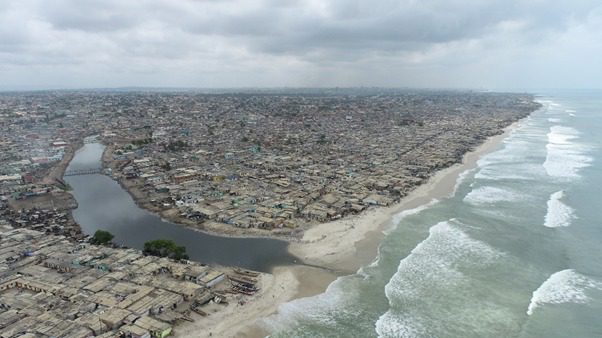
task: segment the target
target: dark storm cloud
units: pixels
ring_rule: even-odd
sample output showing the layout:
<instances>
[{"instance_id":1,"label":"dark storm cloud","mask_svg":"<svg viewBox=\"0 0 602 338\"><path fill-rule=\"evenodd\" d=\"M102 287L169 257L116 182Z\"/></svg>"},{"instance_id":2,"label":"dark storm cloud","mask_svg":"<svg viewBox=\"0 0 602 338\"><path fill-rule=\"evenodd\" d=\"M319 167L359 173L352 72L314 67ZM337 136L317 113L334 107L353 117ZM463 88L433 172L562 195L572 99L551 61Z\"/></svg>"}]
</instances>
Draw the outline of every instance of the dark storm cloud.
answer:
<instances>
[{"instance_id":1,"label":"dark storm cloud","mask_svg":"<svg viewBox=\"0 0 602 338\"><path fill-rule=\"evenodd\" d=\"M399 1L339 0L242 1L232 0L109 0L103 1L81 0L24 0L0 3L0 69L10 69L12 75L27 71L16 67L28 65L50 75L60 72L74 73L114 72L119 81L136 82L136 73L156 74L155 82L165 79L184 85L201 85L208 83L228 84L232 77L266 85L321 83L321 74L328 72L333 81L377 84L382 82L376 75L381 69L394 69L403 76L411 77L411 72L428 71L433 67L455 65L471 80L490 63L536 53L567 39L566 34L577 34L597 37L591 27L595 27L601 16L599 1L489 0L404 0ZM424 78L436 78L436 74L425 74Z\"/></svg>"},{"instance_id":2,"label":"dark storm cloud","mask_svg":"<svg viewBox=\"0 0 602 338\"><path fill-rule=\"evenodd\" d=\"M565 28L568 20L581 18L598 4L594 1L571 2L517 1L439 1L384 1L375 3L371 1L332 1L326 6L324 15L304 10L303 4L299 3L295 6L276 8L270 7L232 13L220 13L221 15L197 21L193 14L188 15L186 28L196 34L215 34L227 37L247 37L250 48L270 53L301 53L317 49L340 49L343 53L358 49L371 50L413 50L431 44L478 38L491 33L498 25L507 21L521 21L525 23L525 34L535 34L540 37L551 31L557 31Z\"/></svg>"},{"instance_id":3,"label":"dark storm cloud","mask_svg":"<svg viewBox=\"0 0 602 338\"><path fill-rule=\"evenodd\" d=\"M58 30L80 30L92 33L100 33L106 31L134 29L146 22L159 22L171 27L176 27L196 35L217 35L227 39L234 39L252 49L258 49L265 52L297 52L323 48L378 49L381 44L384 50L415 48L434 43L442 43L465 39L477 38L487 34L499 24L509 20L520 20L526 23L527 33L563 29L569 19L580 19L599 4L595 1L508 1L504 0L476 1L433 0L429 1L315 1L316 9L301 0L275 6L276 1L263 2L191 1L178 2L174 1L102 1L60 0L41 4L37 14Z\"/></svg>"}]
</instances>

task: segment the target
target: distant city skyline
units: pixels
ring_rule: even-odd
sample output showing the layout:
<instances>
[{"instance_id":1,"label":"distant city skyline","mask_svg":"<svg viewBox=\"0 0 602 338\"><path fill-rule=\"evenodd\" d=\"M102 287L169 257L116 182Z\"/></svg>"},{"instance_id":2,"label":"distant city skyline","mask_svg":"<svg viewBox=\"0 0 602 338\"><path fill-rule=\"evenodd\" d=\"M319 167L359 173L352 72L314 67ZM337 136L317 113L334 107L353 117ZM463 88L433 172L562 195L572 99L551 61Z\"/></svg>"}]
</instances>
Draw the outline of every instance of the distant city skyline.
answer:
<instances>
[{"instance_id":1,"label":"distant city skyline","mask_svg":"<svg viewBox=\"0 0 602 338\"><path fill-rule=\"evenodd\" d=\"M602 88L602 68L597 58L602 52L602 4L597 1L537 1L522 0L450 1L442 0L422 1L308 0L288 1L186 0L135 1L113 0L100 2L71 0L43 1L0 1L0 90L64 89L132 87L220 88L281 87L363 87L467 88L497 90L541 88Z\"/></svg>"}]
</instances>

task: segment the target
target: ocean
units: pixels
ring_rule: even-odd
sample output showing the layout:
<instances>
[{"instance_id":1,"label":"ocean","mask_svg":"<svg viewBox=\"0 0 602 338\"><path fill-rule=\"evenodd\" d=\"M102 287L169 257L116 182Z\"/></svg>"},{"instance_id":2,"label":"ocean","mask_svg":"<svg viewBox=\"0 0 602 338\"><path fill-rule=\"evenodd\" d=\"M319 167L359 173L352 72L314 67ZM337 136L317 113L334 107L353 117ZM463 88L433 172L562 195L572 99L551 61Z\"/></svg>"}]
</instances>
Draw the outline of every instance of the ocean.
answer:
<instances>
[{"instance_id":1,"label":"ocean","mask_svg":"<svg viewBox=\"0 0 602 338\"><path fill-rule=\"evenodd\" d=\"M477 167L462 174L453 195L413 210L404 211L393 219L379 248L377 260L352 275L338 278L323 294L282 304L277 314L262 321L261 325L275 337L602 337L602 207L600 196L602 189L602 91L556 91L539 94L536 98L544 107L527 117L503 142L498 149L482 157Z\"/></svg>"}]
</instances>

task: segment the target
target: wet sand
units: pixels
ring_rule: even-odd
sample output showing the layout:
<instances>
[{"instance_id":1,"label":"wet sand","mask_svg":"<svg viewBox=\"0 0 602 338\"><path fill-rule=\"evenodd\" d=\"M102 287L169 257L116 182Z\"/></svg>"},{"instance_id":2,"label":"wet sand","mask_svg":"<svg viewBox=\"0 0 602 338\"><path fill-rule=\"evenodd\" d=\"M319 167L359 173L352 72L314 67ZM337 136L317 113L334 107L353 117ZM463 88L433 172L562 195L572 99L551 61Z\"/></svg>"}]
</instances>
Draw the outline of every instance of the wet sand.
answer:
<instances>
[{"instance_id":1,"label":"wet sand","mask_svg":"<svg viewBox=\"0 0 602 338\"><path fill-rule=\"evenodd\" d=\"M252 297L238 295L228 296L228 306L214 304L204 307L203 311L210 313L206 318L193 313L194 322L187 322L179 324L174 328L175 337L226 337L249 338L264 337L268 334L256 325L257 320L275 313L279 305L296 298L313 296L322 292L326 286L336 279L335 275L322 269L303 266L296 266L292 267L276 267L271 274L262 274L258 286L261 290ZM244 304L239 303L240 299L244 300ZM217 312L212 312L213 308Z\"/></svg>"},{"instance_id":2,"label":"wet sand","mask_svg":"<svg viewBox=\"0 0 602 338\"><path fill-rule=\"evenodd\" d=\"M458 178L463 172L475 168L479 159L484 155L498 148L503 140L518 124L517 122L504 129L504 133L489 138L474 150L464 155L463 162L437 172L424 184L420 185L398 203L389 207L371 209L356 217L317 225L306 231L301 241L290 245L288 250L306 263L336 270L346 274L355 273L361 266L371 263L376 256L378 246L384 236L383 232L387 227L392 226L393 217L401 212L413 209L427 204L434 200L444 198L454 193Z\"/></svg>"},{"instance_id":3,"label":"wet sand","mask_svg":"<svg viewBox=\"0 0 602 338\"><path fill-rule=\"evenodd\" d=\"M379 245L384 236L384 231L393 224L394 216L404 211L410 210L426 205L434 200L444 198L453 194L460 174L477 166L477 162L482 156L499 148L504 138L519 125L520 120L504 129L504 133L489 138L474 150L464 155L462 163L439 171L424 184L418 187L396 204L385 208L375 208L355 217L317 225L305 232L302 240L290 244L289 251L310 266L299 265L276 267L271 275L267 275L262 280L263 288L260 294L252 298L241 308L233 307L225 309L210 320L198 321L176 327L176 337L208 337L211 331L213 337L242 337L247 338L264 337L269 333L262 329L259 323L261 319L277 312L280 304L296 299L316 295L324 292L330 283L340 276L354 273L361 267L370 263L376 258Z\"/></svg>"}]
</instances>

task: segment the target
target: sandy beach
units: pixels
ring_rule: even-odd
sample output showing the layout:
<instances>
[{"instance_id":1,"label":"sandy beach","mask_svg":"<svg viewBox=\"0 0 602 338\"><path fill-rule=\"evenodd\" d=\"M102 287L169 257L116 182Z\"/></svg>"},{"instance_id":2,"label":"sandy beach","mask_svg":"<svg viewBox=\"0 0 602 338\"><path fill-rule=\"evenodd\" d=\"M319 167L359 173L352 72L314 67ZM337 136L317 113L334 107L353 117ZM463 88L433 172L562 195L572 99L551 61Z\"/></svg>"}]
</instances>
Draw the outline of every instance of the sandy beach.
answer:
<instances>
[{"instance_id":1,"label":"sandy beach","mask_svg":"<svg viewBox=\"0 0 602 338\"><path fill-rule=\"evenodd\" d=\"M393 217L401 212L423 206L436 199L444 198L454 193L457 180L461 173L476 167L478 161L482 156L499 148L503 139L515 128L519 125L520 121L505 128L503 133L489 138L474 150L464 155L463 162L437 172L424 184L418 187L396 204L385 208L375 208L355 217L317 225L306 232L301 240L290 244L289 251L301 259L309 266L300 265L276 267L272 273L263 275L261 281L261 292L253 297L245 298L246 302L243 306L233 301L225 308L207 317L195 317L195 322L178 325L175 331L176 337L235 337L248 338L263 337L268 334L258 324L259 320L277 312L280 304L299 298L312 296L324 292L330 283L340 276L355 273L359 268L372 262L376 258L378 246L384 236L384 230L391 226Z\"/></svg>"},{"instance_id":2,"label":"sandy beach","mask_svg":"<svg viewBox=\"0 0 602 338\"><path fill-rule=\"evenodd\" d=\"M227 306L215 304L210 304L202 309L210 315L203 317L197 314L193 314L194 322L187 322L179 324L174 328L175 337L227 337L248 338L263 337L267 334L256 324L259 319L266 317L276 312L279 305L293 299L312 296L323 292L326 286L336 279L335 275L321 269L302 266L276 267L271 274L262 274L258 286L261 290L252 297L238 295L229 297Z\"/></svg>"},{"instance_id":3,"label":"sandy beach","mask_svg":"<svg viewBox=\"0 0 602 338\"><path fill-rule=\"evenodd\" d=\"M335 270L342 274L348 274L356 272L361 266L368 264L376 257L378 245L384 235L383 231L392 224L393 217L401 212L422 206L436 199L444 198L451 195L455 190L457 180L461 173L476 167L478 160L484 155L498 148L503 140L521 122L516 122L504 129L503 133L489 138L474 150L464 155L463 162L437 172L424 184L420 185L398 203L389 207L369 209L364 213L355 217L317 225L306 231L301 241L292 243L289 248L290 252L302 259L305 263Z\"/></svg>"}]
</instances>

